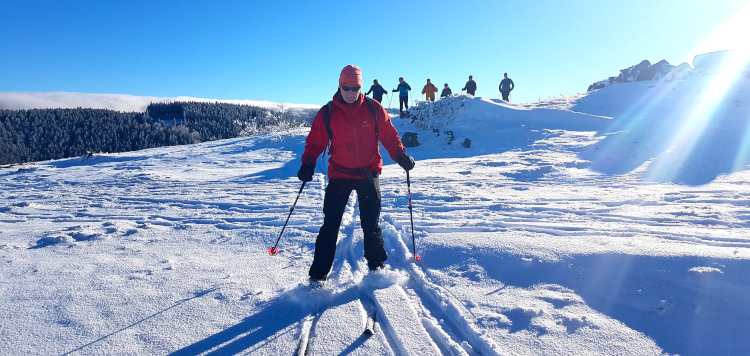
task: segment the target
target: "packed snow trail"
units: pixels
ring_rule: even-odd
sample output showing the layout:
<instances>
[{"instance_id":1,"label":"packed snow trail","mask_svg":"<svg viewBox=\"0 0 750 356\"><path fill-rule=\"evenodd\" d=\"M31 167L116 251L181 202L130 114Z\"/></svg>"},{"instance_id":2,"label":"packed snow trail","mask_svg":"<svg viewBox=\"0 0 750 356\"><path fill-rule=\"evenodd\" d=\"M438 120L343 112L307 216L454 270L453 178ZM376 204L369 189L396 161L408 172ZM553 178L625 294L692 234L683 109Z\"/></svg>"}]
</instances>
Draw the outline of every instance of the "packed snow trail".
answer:
<instances>
[{"instance_id":1,"label":"packed snow trail","mask_svg":"<svg viewBox=\"0 0 750 356\"><path fill-rule=\"evenodd\" d=\"M362 265L357 261L355 246L362 248L361 233L359 239L355 238L358 212L355 192L350 198L344 213L340 230L340 238L337 242L334 264L326 282L322 287L311 290L308 297L316 311L307 317L303 326L297 351L297 355L318 355L349 354L356 355L393 354L378 325L371 325L370 334L366 333L368 318L368 309L372 309L368 300L362 301L361 298L366 298L359 289L362 276Z\"/></svg>"},{"instance_id":2,"label":"packed snow trail","mask_svg":"<svg viewBox=\"0 0 750 356\"><path fill-rule=\"evenodd\" d=\"M355 355L392 354L379 328L373 328L371 334L366 333L367 312L359 298L360 294L355 287L342 292L336 291L336 295L332 299L328 299L319 312L306 318L302 331L296 355L323 355L350 354ZM312 294L325 292L313 290Z\"/></svg>"},{"instance_id":3,"label":"packed snow trail","mask_svg":"<svg viewBox=\"0 0 750 356\"><path fill-rule=\"evenodd\" d=\"M465 340L454 341L442 328L434 318L430 318L427 309L419 299L409 298L401 285L407 281L407 275L399 267L388 268L384 271L367 272L365 258L360 258L363 244L361 231L357 223L358 211L355 191L344 213L333 268L325 285L319 289L312 290L310 298L318 311L306 318L300 338L297 354L335 354L344 350L351 353L376 354L393 353L405 355L439 354L454 355L465 355L466 351L458 344L471 345ZM379 345L363 333L367 319L366 305L370 308L377 307L375 330L375 336L387 344ZM392 254L389 259L398 264L408 260L403 250L391 248ZM385 222L382 227L393 228ZM425 316L419 316L416 310L420 311ZM381 351L373 352L379 346ZM353 286L360 290L355 293ZM330 341L337 338L336 342Z\"/></svg>"}]
</instances>

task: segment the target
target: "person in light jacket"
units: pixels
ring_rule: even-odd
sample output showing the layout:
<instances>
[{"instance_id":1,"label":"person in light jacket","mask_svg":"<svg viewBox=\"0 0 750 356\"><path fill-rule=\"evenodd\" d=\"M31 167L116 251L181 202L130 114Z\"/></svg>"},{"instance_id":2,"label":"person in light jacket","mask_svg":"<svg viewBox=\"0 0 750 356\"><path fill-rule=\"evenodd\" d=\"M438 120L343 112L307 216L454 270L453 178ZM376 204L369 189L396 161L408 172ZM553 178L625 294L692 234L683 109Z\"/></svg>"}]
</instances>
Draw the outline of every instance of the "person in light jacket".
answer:
<instances>
[{"instance_id":1,"label":"person in light jacket","mask_svg":"<svg viewBox=\"0 0 750 356\"><path fill-rule=\"evenodd\" d=\"M430 79L428 77L426 85L423 87L422 94L424 94L427 100L435 102L435 94L437 93L438 89L434 84L432 84Z\"/></svg>"},{"instance_id":2,"label":"person in light jacket","mask_svg":"<svg viewBox=\"0 0 750 356\"><path fill-rule=\"evenodd\" d=\"M399 84L396 89L393 89L392 92L399 92L399 99L400 117L404 118L404 109L408 110L408 101L409 95L411 88L408 83L406 83L403 77L399 77Z\"/></svg>"}]
</instances>

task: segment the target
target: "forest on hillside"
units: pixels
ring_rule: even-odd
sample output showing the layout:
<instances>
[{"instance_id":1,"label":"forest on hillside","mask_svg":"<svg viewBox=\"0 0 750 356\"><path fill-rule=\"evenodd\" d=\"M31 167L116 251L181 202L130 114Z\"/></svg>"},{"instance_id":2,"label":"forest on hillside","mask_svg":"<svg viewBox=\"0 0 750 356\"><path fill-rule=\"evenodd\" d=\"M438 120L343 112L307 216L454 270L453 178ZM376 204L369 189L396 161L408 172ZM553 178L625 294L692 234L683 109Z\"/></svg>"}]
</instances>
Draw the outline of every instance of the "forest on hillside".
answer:
<instances>
[{"instance_id":1,"label":"forest on hillside","mask_svg":"<svg viewBox=\"0 0 750 356\"><path fill-rule=\"evenodd\" d=\"M91 109L87 108L63 109L0 110L0 165L5 165L80 156L92 153L110 153L131 151L164 146L180 145L247 136L275 129L304 125L312 120L291 117L282 110L276 111L252 106L223 103L187 102L151 103L145 112L122 112L104 109Z\"/></svg>"}]
</instances>

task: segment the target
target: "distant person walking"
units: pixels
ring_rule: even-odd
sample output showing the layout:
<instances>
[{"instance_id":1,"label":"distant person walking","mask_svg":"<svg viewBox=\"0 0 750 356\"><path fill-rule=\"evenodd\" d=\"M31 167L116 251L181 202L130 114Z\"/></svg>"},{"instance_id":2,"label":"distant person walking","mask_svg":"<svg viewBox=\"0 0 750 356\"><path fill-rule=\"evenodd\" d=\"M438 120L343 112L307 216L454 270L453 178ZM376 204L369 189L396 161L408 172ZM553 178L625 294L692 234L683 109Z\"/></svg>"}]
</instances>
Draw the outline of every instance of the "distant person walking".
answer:
<instances>
[{"instance_id":1,"label":"distant person walking","mask_svg":"<svg viewBox=\"0 0 750 356\"><path fill-rule=\"evenodd\" d=\"M473 76L471 74L464 88L462 88L462 91L467 91L467 93L473 96L475 96L475 95L477 88L476 82L473 80Z\"/></svg>"},{"instance_id":2,"label":"distant person walking","mask_svg":"<svg viewBox=\"0 0 750 356\"><path fill-rule=\"evenodd\" d=\"M373 99L379 102L380 103L382 103L382 98L383 94L387 94L387 91L379 84L377 79L373 80L373 84L369 90L365 95L369 95L371 92L373 95Z\"/></svg>"},{"instance_id":3,"label":"distant person walking","mask_svg":"<svg viewBox=\"0 0 750 356\"><path fill-rule=\"evenodd\" d=\"M404 117L404 109L408 110L408 104L409 92L412 90L408 83L405 82L403 77L399 77L399 84L396 89L393 89L392 92L399 92L399 99L400 117Z\"/></svg>"},{"instance_id":4,"label":"distant person walking","mask_svg":"<svg viewBox=\"0 0 750 356\"><path fill-rule=\"evenodd\" d=\"M438 88L433 84L432 84L430 79L428 77L426 85L423 87L422 94L424 94L427 100L435 102L435 96L438 90Z\"/></svg>"},{"instance_id":5,"label":"distant person walking","mask_svg":"<svg viewBox=\"0 0 750 356\"><path fill-rule=\"evenodd\" d=\"M445 83L441 93L441 98L452 95L452 91L449 87L448 83Z\"/></svg>"},{"instance_id":6,"label":"distant person walking","mask_svg":"<svg viewBox=\"0 0 750 356\"><path fill-rule=\"evenodd\" d=\"M504 73L504 79L500 82L499 87L499 92L500 90L502 96L502 100L509 102L510 93L514 88L514 82L509 78L507 73Z\"/></svg>"}]
</instances>

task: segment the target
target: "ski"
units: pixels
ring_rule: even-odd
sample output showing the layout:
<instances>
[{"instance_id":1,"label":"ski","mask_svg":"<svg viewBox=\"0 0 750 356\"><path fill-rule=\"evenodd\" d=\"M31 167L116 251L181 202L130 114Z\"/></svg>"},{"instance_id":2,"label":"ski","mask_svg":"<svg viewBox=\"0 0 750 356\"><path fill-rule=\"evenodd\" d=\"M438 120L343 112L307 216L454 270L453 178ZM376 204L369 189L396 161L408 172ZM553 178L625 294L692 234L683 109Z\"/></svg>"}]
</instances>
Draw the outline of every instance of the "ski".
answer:
<instances>
[{"instance_id":1,"label":"ski","mask_svg":"<svg viewBox=\"0 0 750 356\"><path fill-rule=\"evenodd\" d=\"M372 310L368 310L365 324L365 328L363 334L368 336L372 336L375 332L375 328L376 318L377 315L374 309Z\"/></svg>"},{"instance_id":2,"label":"ski","mask_svg":"<svg viewBox=\"0 0 750 356\"><path fill-rule=\"evenodd\" d=\"M369 337L375 334L375 325L377 321L377 307L372 299L365 294L361 294L359 299L362 306L364 310L365 323L363 333L363 335Z\"/></svg>"},{"instance_id":3,"label":"ski","mask_svg":"<svg viewBox=\"0 0 750 356\"><path fill-rule=\"evenodd\" d=\"M314 330L315 325L320 316L320 313L316 313L315 315L308 315L303 323L302 329L299 342L295 354L297 356L302 356L307 355Z\"/></svg>"}]
</instances>

